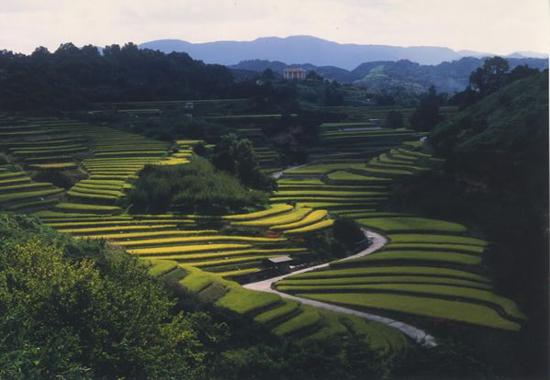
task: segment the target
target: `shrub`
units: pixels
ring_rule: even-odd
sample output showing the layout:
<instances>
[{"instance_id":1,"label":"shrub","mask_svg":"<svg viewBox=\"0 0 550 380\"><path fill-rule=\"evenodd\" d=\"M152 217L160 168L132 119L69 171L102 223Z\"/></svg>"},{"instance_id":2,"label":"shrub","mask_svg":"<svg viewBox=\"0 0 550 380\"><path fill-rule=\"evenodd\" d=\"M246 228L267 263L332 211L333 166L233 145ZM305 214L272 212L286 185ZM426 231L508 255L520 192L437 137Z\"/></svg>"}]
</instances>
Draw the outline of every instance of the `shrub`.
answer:
<instances>
[{"instance_id":1,"label":"shrub","mask_svg":"<svg viewBox=\"0 0 550 380\"><path fill-rule=\"evenodd\" d=\"M67 189L71 188L78 180L78 179L70 176L63 172L56 170L46 170L44 171L40 171L35 175L33 176L33 180L41 182L49 182L56 186Z\"/></svg>"},{"instance_id":2,"label":"shrub","mask_svg":"<svg viewBox=\"0 0 550 380\"><path fill-rule=\"evenodd\" d=\"M142 212L147 211L164 212L170 209L177 211L217 212L237 211L247 208L254 208L267 203L267 194L254 190L249 190L242 186L237 179L226 173L216 170L207 160L200 158L194 158L190 164L170 166L146 166L142 171L138 180L127 198L134 211Z\"/></svg>"},{"instance_id":3,"label":"shrub","mask_svg":"<svg viewBox=\"0 0 550 380\"><path fill-rule=\"evenodd\" d=\"M339 218L334 221L333 227L333 231L335 239L347 246L349 248L353 247L365 240L365 236L361 228L358 223L353 220L345 218Z\"/></svg>"}]
</instances>

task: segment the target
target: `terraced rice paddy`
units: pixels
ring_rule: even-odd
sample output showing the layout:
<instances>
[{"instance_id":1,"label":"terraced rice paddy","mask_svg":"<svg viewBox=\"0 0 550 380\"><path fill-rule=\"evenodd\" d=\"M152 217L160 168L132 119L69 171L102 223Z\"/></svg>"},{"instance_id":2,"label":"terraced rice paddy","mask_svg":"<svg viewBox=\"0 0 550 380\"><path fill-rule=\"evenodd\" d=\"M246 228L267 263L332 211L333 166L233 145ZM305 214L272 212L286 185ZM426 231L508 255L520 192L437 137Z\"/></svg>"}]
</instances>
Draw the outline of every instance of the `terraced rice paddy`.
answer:
<instances>
[{"instance_id":1,"label":"terraced rice paddy","mask_svg":"<svg viewBox=\"0 0 550 380\"><path fill-rule=\"evenodd\" d=\"M29 209L49 206L56 202L59 197L63 192L63 190L47 182L35 182L23 171L12 165L0 165L0 209L4 209L12 211L24 211Z\"/></svg>"},{"instance_id":2,"label":"terraced rice paddy","mask_svg":"<svg viewBox=\"0 0 550 380\"><path fill-rule=\"evenodd\" d=\"M212 271L222 273L226 277L237 277L262 270L262 259L284 255L300 255L308 253L306 249L292 244L284 237L270 237L250 235L222 235L215 229L204 229L198 226L196 216L174 215L144 216L117 216L85 214L79 216L78 214L43 212L39 214L46 223L62 232L69 233L76 237L90 239L106 239L134 254L142 258L169 259L179 263L186 263Z\"/></svg>"},{"instance_id":3,"label":"terraced rice paddy","mask_svg":"<svg viewBox=\"0 0 550 380\"><path fill-rule=\"evenodd\" d=\"M107 239L141 257L169 257L181 263L192 263L196 266L220 273L229 278L261 271L263 259L283 255L301 255L308 252L303 247L292 245L284 237L263 237L252 231L251 235L224 235L218 233L219 225L271 216L281 212L294 214L281 220L289 222L300 222L305 213L290 205L285 204L258 212L212 219L215 228L208 228L208 219L198 221L196 216L126 216L118 203L130 188L138 172L147 164L170 165L188 163L192 156L192 148L199 140L180 140L176 142L177 151L168 152L169 144L122 131L75 122L52 119L25 119L2 124L0 131L3 137L1 149L5 151L12 162L23 166L6 165L0 168L0 207L12 210L26 209L35 210L46 209L35 214L56 229L80 238ZM77 170L83 178L66 191L45 183L34 182L23 169L34 170L36 164L26 165L26 153L36 150L48 157L47 164L60 170ZM69 165L48 152L65 150L72 158ZM307 225L309 220L293 227ZM317 216L310 221L322 219Z\"/></svg>"},{"instance_id":4,"label":"terraced rice paddy","mask_svg":"<svg viewBox=\"0 0 550 380\"><path fill-rule=\"evenodd\" d=\"M419 134L409 130L389 130L377 127L376 115L362 116L345 123L328 123L321 126L321 145L310 152L310 163L287 171L278 180L279 189L270 197L271 207L261 211L216 217L196 215L129 215L120 207L120 200L130 188L139 171L147 164L164 165L184 164L191 161L196 140L179 140L172 145L115 129L53 119L0 120L0 150L7 154L12 164L0 166L0 208L11 210L37 210L36 215L52 227L81 239L104 239L151 263L151 273L174 283L204 300L247 316L281 336L303 339L326 337L351 332L368 336L372 345L384 350L400 350L407 344L402 334L384 325L308 307L272 294L254 293L227 279L243 280L263 272L265 259L289 255L298 259L310 253L299 237L331 227L336 214L352 218L366 227L385 233L390 241L382 251L357 259L332 263L328 269L290 277L276 284L279 290L308 298L382 314L419 317L507 330L518 330L524 317L515 304L495 294L490 281L483 273L480 263L488 242L469 236L465 227L455 223L384 211L383 206L394 181L428 170L439 162L420 149ZM261 122L277 116L217 118L218 122L239 124L237 133L253 138L257 155L266 171L277 171L281 164L277 154L261 132ZM30 174L44 170L56 170L79 174L82 179L66 191L50 184L31 180ZM128 111L135 112L140 106L129 104Z\"/></svg>"},{"instance_id":5,"label":"terraced rice paddy","mask_svg":"<svg viewBox=\"0 0 550 380\"><path fill-rule=\"evenodd\" d=\"M386 150L383 154L360 163L355 160L346 163L339 159L332 163L328 160L292 170L281 178L281 188L270 200L286 199L280 195L294 196L300 206L312 208L327 208L331 213L352 218L367 228L386 234L390 241L381 251L352 260L334 262L326 269L286 278L276 284L277 290L306 298L390 316L396 315L406 319L408 315L500 329L517 331L525 317L513 302L493 293L490 280L482 274L481 259L488 242L468 236L466 227L456 223L396 213L380 211L390 185L398 179L416 174L438 164L429 154L417 150L419 144L409 143ZM370 130L363 130L357 135L370 134ZM329 130L335 130L336 125L331 125ZM300 175L308 177L305 183Z\"/></svg>"}]
</instances>

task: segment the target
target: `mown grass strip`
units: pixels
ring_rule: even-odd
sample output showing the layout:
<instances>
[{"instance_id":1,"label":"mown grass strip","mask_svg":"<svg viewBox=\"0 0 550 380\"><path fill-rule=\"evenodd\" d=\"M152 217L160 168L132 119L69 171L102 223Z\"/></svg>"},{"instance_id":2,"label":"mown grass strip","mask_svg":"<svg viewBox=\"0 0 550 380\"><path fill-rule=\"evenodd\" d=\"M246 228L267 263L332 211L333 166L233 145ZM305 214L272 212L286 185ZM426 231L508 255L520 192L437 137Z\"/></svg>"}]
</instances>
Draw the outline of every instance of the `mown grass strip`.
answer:
<instances>
[{"instance_id":1,"label":"mown grass strip","mask_svg":"<svg viewBox=\"0 0 550 380\"><path fill-rule=\"evenodd\" d=\"M430 251L412 251L385 251L367 256L349 260L344 262L338 262L333 264L332 266L336 267L356 265L366 265L369 263L382 263L386 261L391 262L396 261L409 262L420 261L436 263L440 263L441 265L450 264L466 265L473 266L481 264L481 258L477 255L472 255L457 253Z\"/></svg>"},{"instance_id":2,"label":"mown grass strip","mask_svg":"<svg viewBox=\"0 0 550 380\"><path fill-rule=\"evenodd\" d=\"M416 217L394 217L390 218L368 218L358 219L359 223L388 233L413 232L427 231L428 232L441 232L462 233L466 232L466 227L457 223L454 223L440 220Z\"/></svg>"},{"instance_id":3,"label":"mown grass strip","mask_svg":"<svg viewBox=\"0 0 550 380\"><path fill-rule=\"evenodd\" d=\"M334 269L335 265L331 265L331 269L311 272L292 276L288 279L322 279L339 278L363 276L368 276L393 275L397 276L406 275L425 276L429 277L436 276L463 279L488 283L491 281L487 278L477 273L442 267L416 266L394 266L372 267L361 267L341 269Z\"/></svg>"},{"instance_id":4,"label":"mown grass strip","mask_svg":"<svg viewBox=\"0 0 550 380\"><path fill-rule=\"evenodd\" d=\"M380 284L388 283L391 284L405 284L409 283L422 284L441 284L463 286L490 290L492 286L488 283L449 277L430 276L396 275L377 276L373 275L372 276L354 277L347 277L308 279L296 279L292 278L277 282L277 287L282 286L319 286L342 285Z\"/></svg>"},{"instance_id":5,"label":"mown grass strip","mask_svg":"<svg viewBox=\"0 0 550 380\"><path fill-rule=\"evenodd\" d=\"M502 317L492 308L481 305L459 301L454 301L417 296L382 294L368 294L346 293L324 294L299 293L298 296L331 303L358 308L364 308L368 310L385 310L422 316L433 318L439 318L511 331L518 331L521 327L519 323L511 321Z\"/></svg>"},{"instance_id":6,"label":"mown grass strip","mask_svg":"<svg viewBox=\"0 0 550 380\"><path fill-rule=\"evenodd\" d=\"M418 243L441 244L453 244L470 245L484 247L489 243L483 240L470 237L462 236L447 235L431 234L416 234L413 233L409 234L393 234L387 235L392 243Z\"/></svg>"},{"instance_id":7,"label":"mown grass strip","mask_svg":"<svg viewBox=\"0 0 550 380\"><path fill-rule=\"evenodd\" d=\"M486 247L480 246L469 245L455 244L433 243L388 243L384 248L385 251L398 250L405 250L412 249L410 250L445 251L450 251L462 253L475 254L482 254Z\"/></svg>"},{"instance_id":8,"label":"mown grass strip","mask_svg":"<svg viewBox=\"0 0 550 380\"><path fill-rule=\"evenodd\" d=\"M311 307L307 307L303 306L303 310L300 314L293 318L281 324L272 330L277 336L285 336L297 333L304 330L313 328L320 323L321 319L319 312L315 308Z\"/></svg>"}]
</instances>

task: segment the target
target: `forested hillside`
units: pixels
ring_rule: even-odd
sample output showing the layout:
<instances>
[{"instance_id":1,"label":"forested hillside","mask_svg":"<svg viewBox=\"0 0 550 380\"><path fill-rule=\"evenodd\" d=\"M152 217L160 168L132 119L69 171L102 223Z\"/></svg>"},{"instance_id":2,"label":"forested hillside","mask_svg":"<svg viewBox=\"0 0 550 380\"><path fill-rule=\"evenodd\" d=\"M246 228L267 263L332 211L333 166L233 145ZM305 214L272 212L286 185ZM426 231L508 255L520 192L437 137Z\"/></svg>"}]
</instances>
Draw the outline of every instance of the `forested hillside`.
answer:
<instances>
[{"instance_id":1,"label":"forested hillside","mask_svg":"<svg viewBox=\"0 0 550 380\"><path fill-rule=\"evenodd\" d=\"M548 311L545 307L548 297L548 71L514 82L487 96L436 127L429 140L437 153L447 160L443 171L430 174L402 186L396 192L394 207L419 210L429 215L460 220L474 226L492 241L492 247L483 264L492 272L498 291L517 300L528 314L528 321L516 348L516 355L522 359L513 366L516 370L522 366L523 376L540 373L547 364L544 336L547 328Z\"/></svg>"}]
</instances>

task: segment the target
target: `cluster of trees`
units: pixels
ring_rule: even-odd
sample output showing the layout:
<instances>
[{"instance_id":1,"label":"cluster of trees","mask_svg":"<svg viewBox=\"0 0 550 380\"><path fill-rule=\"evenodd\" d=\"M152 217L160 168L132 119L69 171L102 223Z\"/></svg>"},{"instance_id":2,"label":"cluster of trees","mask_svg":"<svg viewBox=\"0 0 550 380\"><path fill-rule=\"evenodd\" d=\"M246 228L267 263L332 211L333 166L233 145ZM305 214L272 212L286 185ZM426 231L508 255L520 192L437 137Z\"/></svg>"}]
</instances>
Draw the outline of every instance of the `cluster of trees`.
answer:
<instances>
[{"instance_id":1,"label":"cluster of trees","mask_svg":"<svg viewBox=\"0 0 550 380\"><path fill-rule=\"evenodd\" d=\"M307 152L308 148L316 144L319 138L320 124L327 121L338 121L342 119L341 115L325 112L321 112L301 111L299 115L293 115L285 114L279 119L266 124L262 127L263 133L268 137L280 154L282 165L300 164L307 160Z\"/></svg>"},{"instance_id":2,"label":"cluster of trees","mask_svg":"<svg viewBox=\"0 0 550 380\"><path fill-rule=\"evenodd\" d=\"M496 56L485 60L482 66L478 68L470 74L468 87L463 91L458 93L449 100L450 104L456 105L462 108L473 104L487 96L497 91L507 85L517 80L531 76L540 72L535 68L531 68L526 65L519 65L510 70L509 61L500 57Z\"/></svg>"},{"instance_id":3,"label":"cluster of trees","mask_svg":"<svg viewBox=\"0 0 550 380\"><path fill-rule=\"evenodd\" d=\"M251 99L253 104L252 111L260 113L264 112L291 113L299 111L297 84L293 82L285 82L277 80L268 73L266 73L235 83L234 88L234 96L238 98L245 97Z\"/></svg>"},{"instance_id":4,"label":"cluster of trees","mask_svg":"<svg viewBox=\"0 0 550 380\"><path fill-rule=\"evenodd\" d=\"M198 212L202 213L238 211L247 208L257 208L267 203L267 194L260 191L247 189L234 176L216 169L208 160L196 156L189 164L182 165L164 166L147 165L142 171L132 190L128 194L127 201L131 206L133 211L142 212L165 212L169 210L184 212Z\"/></svg>"},{"instance_id":5,"label":"cluster of trees","mask_svg":"<svg viewBox=\"0 0 550 380\"><path fill-rule=\"evenodd\" d=\"M266 191L272 191L276 188L276 184L275 180L267 176L262 172L253 148L253 144L248 138L239 138L236 134L231 133L223 136L216 145L210 157L211 162L216 168L236 177L242 185L254 189Z\"/></svg>"},{"instance_id":6,"label":"cluster of trees","mask_svg":"<svg viewBox=\"0 0 550 380\"><path fill-rule=\"evenodd\" d=\"M258 75L240 82L236 84L236 88L242 90L236 95L245 96L250 96L254 99L256 111L263 111L287 113L297 112L300 108L300 103L305 102L321 106L336 106L344 104L344 98L341 86L338 82L325 80L318 74L314 71L309 71L305 81L289 81L280 79L272 70L268 68Z\"/></svg>"},{"instance_id":7,"label":"cluster of trees","mask_svg":"<svg viewBox=\"0 0 550 380\"><path fill-rule=\"evenodd\" d=\"M412 128L417 131L431 131L439 122L443 120L442 116L440 113L440 107L445 103L446 95L442 94L438 94L434 86L430 86L428 92L420 96L420 101L418 106L410 117L409 122Z\"/></svg>"},{"instance_id":8,"label":"cluster of trees","mask_svg":"<svg viewBox=\"0 0 550 380\"><path fill-rule=\"evenodd\" d=\"M448 104L457 106L462 109L475 103L509 84L521 79L535 75L540 72L535 68L531 68L526 65L519 65L510 70L509 62L503 58L496 56L484 61L483 65L475 70L470 74L468 87L463 91L456 94L448 100L447 95L443 93L438 94L434 86L431 86L428 91L420 96L418 105L415 111L411 116L409 121L412 128L418 131L432 131L437 124L444 120L439 111L441 106ZM388 120L394 122L397 120Z\"/></svg>"},{"instance_id":9,"label":"cluster of trees","mask_svg":"<svg viewBox=\"0 0 550 380\"><path fill-rule=\"evenodd\" d=\"M53 53L42 47L38 48L30 55L17 54L9 51L0 51L0 107L5 110L70 109L80 107L89 102L100 102L185 99L219 97L227 96L233 88L233 76L226 67L219 65L209 65L194 60L185 53L175 53L166 54L156 51L138 48L135 44L129 43L121 47L117 45L107 46L100 51L97 47L89 45L79 48L70 43L63 44Z\"/></svg>"},{"instance_id":10,"label":"cluster of trees","mask_svg":"<svg viewBox=\"0 0 550 380\"><path fill-rule=\"evenodd\" d=\"M349 256L356 253L359 249L364 248L370 244L361 227L358 223L351 219L340 217L336 218L332 228L323 230L313 234L309 234L303 237L305 243L311 253L308 257L303 260L325 262Z\"/></svg>"}]
</instances>

